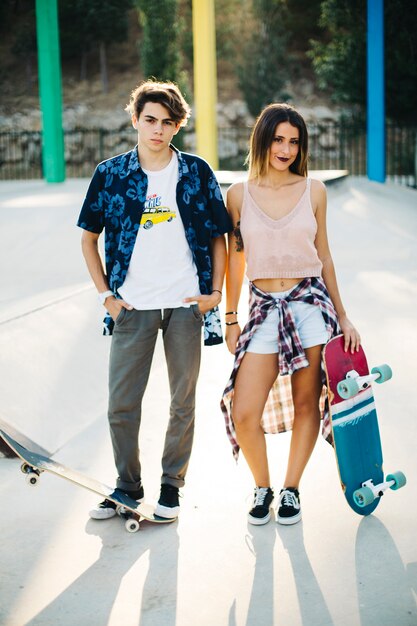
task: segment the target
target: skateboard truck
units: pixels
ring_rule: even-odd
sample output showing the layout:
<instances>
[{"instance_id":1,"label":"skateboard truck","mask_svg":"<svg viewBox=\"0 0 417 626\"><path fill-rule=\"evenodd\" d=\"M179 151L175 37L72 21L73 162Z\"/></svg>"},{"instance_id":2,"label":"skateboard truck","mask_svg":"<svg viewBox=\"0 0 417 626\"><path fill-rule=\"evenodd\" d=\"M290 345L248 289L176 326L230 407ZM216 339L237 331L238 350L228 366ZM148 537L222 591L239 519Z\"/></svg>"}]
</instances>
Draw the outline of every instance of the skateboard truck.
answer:
<instances>
[{"instance_id":1,"label":"skateboard truck","mask_svg":"<svg viewBox=\"0 0 417 626\"><path fill-rule=\"evenodd\" d=\"M387 489L398 489L406 484L406 479L402 471L386 476L383 470L383 459L374 394L375 382L379 384L392 378L392 369L387 365L380 365L370 370L362 344L353 352L345 350L345 337L339 334L327 343L323 351L323 360L326 377L330 419L337 465L340 481L347 503L355 513L366 516L371 514L379 504L381 497Z\"/></svg>"},{"instance_id":2,"label":"skateboard truck","mask_svg":"<svg viewBox=\"0 0 417 626\"><path fill-rule=\"evenodd\" d=\"M392 378L392 372L391 367L385 364L373 368L370 374L361 377L356 370L351 370L347 372L344 380L340 381L337 385L337 390L341 398L346 399L351 398L359 393L359 391L367 389L374 381L380 384Z\"/></svg>"},{"instance_id":3,"label":"skateboard truck","mask_svg":"<svg viewBox=\"0 0 417 626\"><path fill-rule=\"evenodd\" d=\"M43 454L27 448L12 437L0 427L0 439L4 441L22 462L20 468L30 486L38 485L42 472L50 473L65 479L73 484L86 489L113 502L118 516L125 520L125 529L132 534L139 530L143 519L157 524L172 523L177 518L163 518L156 515L154 507L148 504L137 502L122 491L110 487L77 471L65 466L51 458L47 457ZM40 448L31 442L35 448Z\"/></svg>"},{"instance_id":4,"label":"skateboard truck","mask_svg":"<svg viewBox=\"0 0 417 626\"><path fill-rule=\"evenodd\" d=\"M120 505L116 507L116 512L118 516L125 520L125 528L128 532L132 533L137 532L140 528L140 522L138 518L134 514L128 511L124 506Z\"/></svg>"},{"instance_id":5,"label":"skateboard truck","mask_svg":"<svg viewBox=\"0 0 417 626\"><path fill-rule=\"evenodd\" d=\"M362 508L372 503L377 497L381 497L388 488L396 490L402 487L406 484L406 477L400 470L391 474L387 475L385 481L375 485L374 484L372 479L363 482L361 488L354 491L353 498L357 506Z\"/></svg>"},{"instance_id":6,"label":"skateboard truck","mask_svg":"<svg viewBox=\"0 0 417 626\"><path fill-rule=\"evenodd\" d=\"M21 466L21 470L26 476L26 480L28 484L32 486L36 486L38 483L41 471L34 468L27 463L23 463Z\"/></svg>"},{"instance_id":7,"label":"skateboard truck","mask_svg":"<svg viewBox=\"0 0 417 626\"><path fill-rule=\"evenodd\" d=\"M127 508L119 503L116 507L116 512L118 516L125 520L125 528L128 532L133 533L137 532L140 528L140 514L137 515L127 509ZM37 486L39 482L40 476L43 470L38 469L25 462L26 463L21 464L21 470L26 476L26 482L31 486Z\"/></svg>"},{"instance_id":8,"label":"skateboard truck","mask_svg":"<svg viewBox=\"0 0 417 626\"><path fill-rule=\"evenodd\" d=\"M132 512L122 505L118 504L116 507L116 512L118 516L125 520L125 528L128 532L133 533L137 532L140 527L140 514L136 515ZM21 464L20 470L26 475L26 482L31 486L37 486L39 482L40 476L43 470L38 469L25 462Z\"/></svg>"}]
</instances>

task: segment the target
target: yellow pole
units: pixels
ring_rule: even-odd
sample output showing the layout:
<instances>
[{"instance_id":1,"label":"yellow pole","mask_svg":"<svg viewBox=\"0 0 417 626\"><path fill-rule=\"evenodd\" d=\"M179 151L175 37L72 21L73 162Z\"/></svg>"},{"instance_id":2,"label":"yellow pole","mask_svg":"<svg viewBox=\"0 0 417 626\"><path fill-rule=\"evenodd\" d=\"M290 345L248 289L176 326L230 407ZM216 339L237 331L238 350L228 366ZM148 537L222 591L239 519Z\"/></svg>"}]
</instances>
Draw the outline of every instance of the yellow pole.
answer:
<instances>
[{"instance_id":1,"label":"yellow pole","mask_svg":"<svg viewBox=\"0 0 417 626\"><path fill-rule=\"evenodd\" d=\"M217 125L216 114L217 92L216 50L215 35L215 17L214 0L193 0L192 6L193 24L194 72L194 100L196 120L197 153L209 162L213 169L218 169Z\"/></svg>"}]
</instances>

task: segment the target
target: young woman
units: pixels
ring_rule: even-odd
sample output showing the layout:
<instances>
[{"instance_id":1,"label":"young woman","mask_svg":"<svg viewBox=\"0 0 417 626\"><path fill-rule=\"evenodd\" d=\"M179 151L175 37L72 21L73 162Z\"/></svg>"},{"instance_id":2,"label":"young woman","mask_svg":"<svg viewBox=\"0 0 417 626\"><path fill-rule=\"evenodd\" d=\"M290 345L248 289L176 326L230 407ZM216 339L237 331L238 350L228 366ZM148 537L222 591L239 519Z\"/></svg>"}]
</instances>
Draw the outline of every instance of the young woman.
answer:
<instances>
[{"instance_id":1,"label":"young woman","mask_svg":"<svg viewBox=\"0 0 417 626\"><path fill-rule=\"evenodd\" d=\"M300 114L288 104L271 104L263 110L254 127L250 141L248 182L232 184L227 193L227 206L235 228L229 235L229 252L226 279L227 300L226 311L226 341L230 352L235 355L234 369L222 399L227 431L236 457L241 448L255 481L254 501L248 517L250 523L260 525L268 522L274 494L270 484L265 433L292 430L287 471L277 506L277 522L292 525L301 519L299 483L315 444L323 414L323 435L331 444L331 431L323 386L321 356L323 344L340 331L345 335L345 350L358 350L360 342L359 334L347 317L339 292L326 232L326 190L322 182L307 178L308 137L306 125ZM249 319L242 332L238 322L237 314L245 267L250 289L250 310Z\"/></svg>"}]
</instances>

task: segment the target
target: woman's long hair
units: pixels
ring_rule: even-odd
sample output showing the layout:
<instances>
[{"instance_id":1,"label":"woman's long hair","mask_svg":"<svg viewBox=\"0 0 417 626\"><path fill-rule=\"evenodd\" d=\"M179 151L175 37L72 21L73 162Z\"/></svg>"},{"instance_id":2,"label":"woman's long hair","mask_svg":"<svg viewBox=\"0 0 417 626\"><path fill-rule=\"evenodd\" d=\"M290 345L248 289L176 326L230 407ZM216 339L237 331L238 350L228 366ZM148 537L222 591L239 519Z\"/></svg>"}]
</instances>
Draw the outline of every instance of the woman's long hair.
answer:
<instances>
[{"instance_id":1,"label":"woman's long hair","mask_svg":"<svg viewBox=\"0 0 417 626\"><path fill-rule=\"evenodd\" d=\"M304 119L291 105L283 103L277 103L266 106L257 119L251 134L249 152L246 162L249 166L249 179L255 179L266 175L269 168L269 152L274 138L277 125L283 122L288 122L299 130L299 149L296 160L290 165L290 171L303 176L307 176L308 142L308 132Z\"/></svg>"}]
</instances>

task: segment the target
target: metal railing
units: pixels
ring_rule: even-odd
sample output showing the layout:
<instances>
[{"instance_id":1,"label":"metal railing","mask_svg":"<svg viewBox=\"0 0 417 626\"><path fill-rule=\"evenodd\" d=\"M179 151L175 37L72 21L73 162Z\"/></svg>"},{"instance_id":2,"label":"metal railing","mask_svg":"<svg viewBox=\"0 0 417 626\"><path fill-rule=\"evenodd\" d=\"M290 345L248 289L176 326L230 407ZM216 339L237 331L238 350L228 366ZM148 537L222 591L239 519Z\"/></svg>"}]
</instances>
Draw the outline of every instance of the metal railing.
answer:
<instances>
[{"instance_id":1,"label":"metal railing","mask_svg":"<svg viewBox=\"0 0 417 626\"><path fill-rule=\"evenodd\" d=\"M0 180L10 180L33 179L42 178L41 150L42 136L40 131L7 131L5 132L0 132Z\"/></svg>"},{"instance_id":2,"label":"metal railing","mask_svg":"<svg viewBox=\"0 0 417 626\"><path fill-rule=\"evenodd\" d=\"M308 124L309 134L309 170L316 170L348 170L351 175L366 175L367 150L366 135L366 127L365 123L329 122ZM417 127L399 127L389 124L386 128L386 171L387 179L399 184L417 188ZM226 169L237 170L241 169L246 158L250 129L238 128L219 128L219 143L221 147L223 138L226 147L230 152L223 157L220 151L220 169Z\"/></svg>"},{"instance_id":3,"label":"metal railing","mask_svg":"<svg viewBox=\"0 0 417 626\"><path fill-rule=\"evenodd\" d=\"M364 123L340 122L322 122L308 125L309 131L309 170L336 169L346 169L353 175L366 175L366 128ZM91 177L97 163L111 156L128 150L133 146L136 139L134 131L130 126L119 130L95 129L85 129L65 131L65 150L66 176L70 178ZM0 180L42 178L41 135L39 131L9 131L0 133ZM387 124L386 137L386 165L387 179L397 183L417 188L417 127L402 128ZM239 170L244 169L244 164L247 153L250 128L219 127L218 132L218 140L220 169ZM185 150L195 151L195 134L183 130L182 141Z\"/></svg>"},{"instance_id":4,"label":"metal railing","mask_svg":"<svg viewBox=\"0 0 417 626\"><path fill-rule=\"evenodd\" d=\"M386 166L387 178L394 182L411 187L417 188L417 127L405 128L400 128L390 125L386 129L387 150L386 151Z\"/></svg>"}]
</instances>

